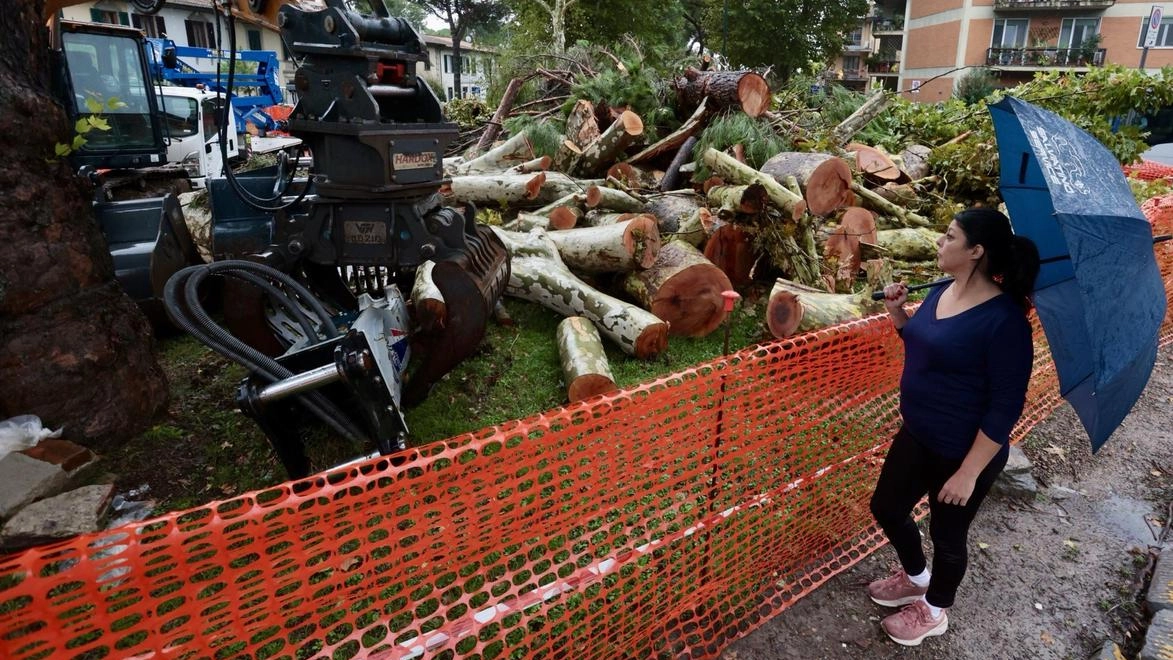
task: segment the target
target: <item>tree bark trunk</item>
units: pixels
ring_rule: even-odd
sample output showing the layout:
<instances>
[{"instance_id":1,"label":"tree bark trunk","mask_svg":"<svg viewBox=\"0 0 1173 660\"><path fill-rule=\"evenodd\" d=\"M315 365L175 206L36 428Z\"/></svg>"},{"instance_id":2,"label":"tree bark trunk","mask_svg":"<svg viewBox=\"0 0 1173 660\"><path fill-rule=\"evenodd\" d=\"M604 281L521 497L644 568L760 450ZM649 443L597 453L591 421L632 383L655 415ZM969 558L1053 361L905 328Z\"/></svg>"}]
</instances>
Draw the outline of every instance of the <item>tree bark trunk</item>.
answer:
<instances>
[{"instance_id":1,"label":"tree bark trunk","mask_svg":"<svg viewBox=\"0 0 1173 660\"><path fill-rule=\"evenodd\" d=\"M894 218L906 227L919 227L926 228L931 226L930 222L924 217L889 201L882 196L856 183L852 183L852 189L860 198L862 205L880 214Z\"/></svg>"},{"instance_id":2,"label":"tree bark trunk","mask_svg":"<svg viewBox=\"0 0 1173 660\"><path fill-rule=\"evenodd\" d=\"M766 310L767 325L774 338L781 338L864 317L882 309L881 303L875 302L864 296L830 293L779 278L770 294Z\"/></svg>"},{"instance_id":3,"label":"tree bark trunk","mask_svg":"<svg viewBox=\"0 0 1173 660\"><path fill-rule=\"evenodd\" d=\"M851 141L854 136L883 111L891 97L881 90L877 90L854 112L831 131L831 138L835 145L843 145Z\"/></svg>"},{"instance_id":4,"label":"tree bark trunk","mask_svg":"<svg viewBox=\"0 0 1173 660\"><path fill-rule=\"evenodd\" d=\"M51 99L48 35L42 15L43 1L13 4L0 15L0 33L6 35L0 47L0 149L5 156L0 166L0 270L0 419L24 413L39 415L48 427L64 426L67 437L83 443L123 440L146 427L167 402L168 385L153 353L154 344L146 318L113 280L113 266L107 247L93 219L88 187L61 161L52 161L56 142L70 142L72 130L59 106Z\"/></svg>"},{"instance_id":5,"label":"tree bark trunk","mask_svg":"<svg viewBox=\"0 0 1173 660\"><path fill-rule=\"evenodd\" d=\"M754 214L761 213L765 208L768 198L764 187L756 182L748 185L723 185L710 188L706 193L711 207L717 207L719 216L728 217L737 214Z\"/></svg>"},{"instance_id":6,"label":"tree bark trunk","mask_svg":"<svg viewBox=\"0 0 1173 660\"><path fill-rule=\"evenodd\" d=\"M599 208L619 212L639 213L644 209L644 203L625 191L597 185L587 187L585 202L587 209Z\"/></svg>"},{"instance_id":7,"label":"tree bark trunk","mask_svg":"<svg viewBox=\"0 0 1173 660\"><path fill-rule=\"evenodd\" d=\"M876 233L876 244L885 249L891 258L907 261L922 261L935 260L937 253L937 240L942 234L925 228L901 228L899 229L881 230Z\"/></svg>"},{"instance_id":8,"label":"tree bark trunk","mask_svg":"<svg viewBox=\"0 0 1173 660\"><path fill-rule=\"evenodd\" d=\"M450 170L453 176L480 174L500 173L512 167L530 160L534 158L533 148L525 133L521 132L513 136L479 156L455 166Z\"/></svg>"},{"instance_id":9,"label":"tree bark trunk","mask_svg":"<svg viewBox=\"0 0 1173 660\"><path fill-rule=\"evenodd\" d=\"M623 272L647 268L654 264L661 247L659 233L654 219L647 215L638 215L624 222L600 226L568 229L547 234L548 239L554 243L563 261L573 272L584 273Z\"/></svg>"},{"instance_id":10,"label":"tree bark trunk","mask_svg":"<svg viewBox=\"0 0 1173 660\"><path fill-rule=\"evenodd\" d=\"M556 338L564 381L567 388L570 403L617 390L598 331L589 319L579 316L565 318L557 325Z\"/></svg>"},{"instance_id":11,"label":"tree bark trunk","mask_svg":"<svg viewBox=\"0 0 1173 660\"><path fill-rule=\"evenodd\" d=\"M761 75L751 71L703 71L688 66L681 77L674 81L679 107L686 108L696 108L706 96L712 101L711 109L739 108L750 117L757 117L769 110L771 99L769 85Z\"/></svg>"},{"instance_id":12,"label":"tree bark trunk","mask_svg":"<svg viewBox=\"0 0 1173 660\"><path fill-rule=\"evenodd\" d=\"M800 152L783 152L771 158L762 166L761 171L771 176L782 185L791 177L795 178L803 191L803 196L811 213L824 217L838 209L854 204L854 196L851 190L852 178L850 166L841 159L828 154Z\"/></svg>"},{"instance_id":13,"label":"tree bark trunk","mask_svg":"<svg viewBox=\"0 0 1173 660\"><path fill-rule=\"evenodd\" d=\"M621 154L643 134L644 128L642 120L639 115L628 110L623 112L599 137L583 147L582 152L571 165L570 174L584 177L603 175L609 166L615 162Z\"/></svg>"},{"instance_id":14,"label":"tree bark trunk","mask_svg":"<svg viewBox=\"0 0 1173 660\"><path fill-rule=\"evenodd\" d=\"M705 164L716 174L730 182L740 184L758 183L764 187L771 201L792 218L800 217L806 208L803 198L786 188L773 177L736 161L735 159L712 148L706 150L702 157Z\"/></svg>"},{"instance_id":15,"label":"tree bark trunk","mask_svg":"<svg viewBox=\"0 0 1173 660\"><path fill-rule=\"evenodd\" d=\"M506 231L494 227L493 231L502 239L511 254L511 272L507 293L516 297L534 302L567 316L584 316L625 352L641 359L652 359L667 349L668 326L665 322L645 310L597 291L571 273L562 261L555 246L544 232L537 230L528 234Z\"/></svg>"},{"instance_id":16,"label":"tree bark trunk","mask_svg":"<svg viewBox=\"0 0 1173 660\"><path fill-rule=\"evenodd\" d=\"M416 271L411 296L413 304L413 314L416 326L421 332L432 333L440 331L446 325L447 317L446 304L442 294L432 279L432 273L435 263L429 260L424 262Z\"/></svg>"},{"instance_id":17,"label":"tree bark trunk","mask_svg":"<svg viewBox=\"0 0 1173 660\"><path fill-rule=\"evenodd\" d=\"M657 317L668 322L671 335L702 337L716 329L726 316L722 292L732 289L732 284L724 273L705 258L703 254L689 244L678 241L670 241L662 247L655 263L647 270L630 273L623 280L624 289Z\"/></svg>"},{"instance_id":18,"label":"tree bark trunk","mask_svg":"<svg viewBox=\"0 0 1173 660\"><path fill-rule=\"evenodd\" d=\"M508 117L517 95L525 82L524 78L512 78L508 84L493 116L487 125L485 130L472 151L473 157L482 153L490 145L494 142L502 127L502 122Z\"/></svg>"},{"instance_id":19,"label":"tree bark trunk","mask_svg":"<svg viewBox=\"0 0 1173 660\"><path fill-rule=\"evenodd\" d=\"M919 144L910 144L900 154L901 170L912 180L921 179L929 174L930 169L928 160L932 150L930 147Z\"/></svg>"},{"instance_id":20,"label":"tree bark trunk","mask_svg":"<svg viewBox=\"0 0 1173 660\"><path fill-rule=\"evenodd\" d=\"M689 118L677 130L641 151L626 162L633 164L640 164L650 162L658 159L666 154L677 154L688 139L704 128L709 115L708 102L707 98L702 100L700 104Z\"/></svg>"}]
</instances>

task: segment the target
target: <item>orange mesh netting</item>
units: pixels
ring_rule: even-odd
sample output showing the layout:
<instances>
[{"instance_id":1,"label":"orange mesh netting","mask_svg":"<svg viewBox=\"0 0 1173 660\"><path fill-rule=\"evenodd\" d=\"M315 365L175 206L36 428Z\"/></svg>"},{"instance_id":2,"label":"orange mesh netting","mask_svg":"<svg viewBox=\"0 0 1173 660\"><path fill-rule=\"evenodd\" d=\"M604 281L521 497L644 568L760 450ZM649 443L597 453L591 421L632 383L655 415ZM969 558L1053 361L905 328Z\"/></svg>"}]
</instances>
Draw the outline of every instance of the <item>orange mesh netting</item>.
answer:
<instances>
[{"instance_id":1,"label":"orange mesh netting","mask_svg":"<svg viewBox=\"0 0 1173 660\"><path fill-rule=\"evenodd\" d=\"M1125 174L1129 177L1149 181L1166 178L1173 178L1173 166L1167 165L1153 161L1147 160L1141 160L1129 165L1123 166Z\"/></svg>"},{"instance_id":2,"label":"orange mesh netting","mask_svg":"<svg viewBox=\"0 0 1173 660\"><path fill-rule=\"evenodd\" d=\"M416 449L399 461L376 459L238 498L0 558L0 657L12 660L48 658L574 658L716 657L722 648L877 548L883 540L873 526L867 503L888 439L894 431L902 348L885 317L872 318L753 348L626 391ZM1040 346L1026 412L1016 431L1018 438L1058 406L1055 373L1047 350ZM1167 290L1173 292L1173 246L1156 246ZM1161 342L1173 341L1173 323L1165 321Z\"/></svg>"}]
</instances>

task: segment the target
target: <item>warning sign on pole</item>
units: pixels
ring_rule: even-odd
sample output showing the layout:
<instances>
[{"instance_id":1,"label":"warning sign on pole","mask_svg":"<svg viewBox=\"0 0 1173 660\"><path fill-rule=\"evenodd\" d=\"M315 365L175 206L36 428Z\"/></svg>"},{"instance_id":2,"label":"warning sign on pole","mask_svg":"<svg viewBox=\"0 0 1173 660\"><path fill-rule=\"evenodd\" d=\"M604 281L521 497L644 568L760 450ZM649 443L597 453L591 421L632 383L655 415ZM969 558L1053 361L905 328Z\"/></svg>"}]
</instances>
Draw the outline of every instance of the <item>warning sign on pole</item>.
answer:
<instances>
[{"instance_id":1,"label":"warning sign on pole","mask_svg":"<svg viewBox=\"0 0 1173 660\"><path fill-rule=\"evenodd\" d=\"M1163 15L1163 5L1153 5L1149 16L1144 44L1145 48L1154 47L1159 34Z\"/></svg>"}]
</instances>

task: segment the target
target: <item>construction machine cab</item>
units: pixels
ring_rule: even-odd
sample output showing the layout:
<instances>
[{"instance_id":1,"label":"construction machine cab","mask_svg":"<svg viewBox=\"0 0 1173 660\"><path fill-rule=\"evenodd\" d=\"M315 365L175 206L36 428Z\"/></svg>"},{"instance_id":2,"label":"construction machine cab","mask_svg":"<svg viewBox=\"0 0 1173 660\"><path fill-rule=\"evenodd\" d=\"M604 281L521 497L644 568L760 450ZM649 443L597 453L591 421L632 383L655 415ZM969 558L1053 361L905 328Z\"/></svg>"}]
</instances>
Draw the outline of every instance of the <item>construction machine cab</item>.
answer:
<instances>
[{"instance_id":1,"label":"construction machine cab","mask_svg":"<svg viewBox=\"0 0 1173 660\"><path fill-rule=\"evenodd\" d=\"M89 130L84 135L84 142L69 155L77 167L89 166L98 169L139 168L165 163L166 146L161 126L157 120L158 110L143 47L143 37L137 29L113 25L60 21L55 37L54 81L57 97L61 99L74 124L83 117L98 116L109 126L109 130Z\"/></svg>"}]
</instances>

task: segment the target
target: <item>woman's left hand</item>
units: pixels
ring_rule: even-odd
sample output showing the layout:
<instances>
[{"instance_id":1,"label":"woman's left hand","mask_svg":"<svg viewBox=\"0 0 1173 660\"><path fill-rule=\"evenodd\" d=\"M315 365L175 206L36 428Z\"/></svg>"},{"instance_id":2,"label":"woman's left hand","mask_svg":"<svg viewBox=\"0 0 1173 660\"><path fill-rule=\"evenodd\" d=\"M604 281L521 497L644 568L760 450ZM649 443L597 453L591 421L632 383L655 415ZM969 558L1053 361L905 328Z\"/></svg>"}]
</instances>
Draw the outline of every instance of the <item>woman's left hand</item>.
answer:
<instances>
[{"instance_id":1,"label":"woman's left hand","mask_svg":"<svg viewBox=\"0 0 1173 660\"><path fill-rule=\"evenodd\" d=\"M941 489L938 495L938 500L943 503L961 506L965 506L973 492L976 480L958 472L951 476Z\"/></svg>"}]
</instances>

